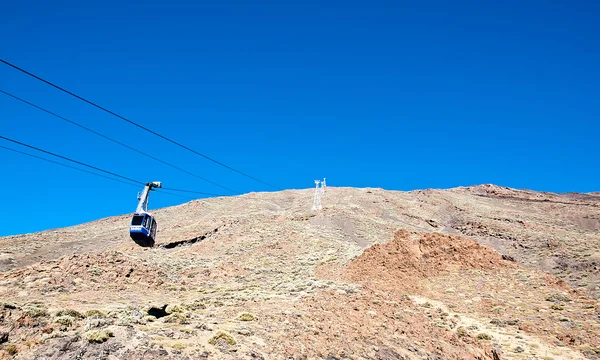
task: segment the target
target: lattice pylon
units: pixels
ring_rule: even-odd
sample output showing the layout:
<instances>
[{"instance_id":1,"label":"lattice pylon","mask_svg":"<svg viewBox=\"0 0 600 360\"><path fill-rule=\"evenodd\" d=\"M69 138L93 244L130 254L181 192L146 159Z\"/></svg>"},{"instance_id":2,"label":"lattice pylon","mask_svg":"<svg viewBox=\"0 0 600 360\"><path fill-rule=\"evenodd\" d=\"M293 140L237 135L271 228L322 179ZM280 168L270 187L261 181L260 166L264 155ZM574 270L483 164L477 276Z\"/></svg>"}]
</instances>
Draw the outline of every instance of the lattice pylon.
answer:
<instances>
[{"instance_id":1,"label":"lattice pylon","mask_svg":"<svg viewBox=\"0 0 600 360\"><path fill-rule=\"evenodd\" d=\"M315 191L312 210L314 211L321 210L322 208L321 202L322 188L319 187L320 181L321 180L315 180Z\"/></svg>"}]
</instances>

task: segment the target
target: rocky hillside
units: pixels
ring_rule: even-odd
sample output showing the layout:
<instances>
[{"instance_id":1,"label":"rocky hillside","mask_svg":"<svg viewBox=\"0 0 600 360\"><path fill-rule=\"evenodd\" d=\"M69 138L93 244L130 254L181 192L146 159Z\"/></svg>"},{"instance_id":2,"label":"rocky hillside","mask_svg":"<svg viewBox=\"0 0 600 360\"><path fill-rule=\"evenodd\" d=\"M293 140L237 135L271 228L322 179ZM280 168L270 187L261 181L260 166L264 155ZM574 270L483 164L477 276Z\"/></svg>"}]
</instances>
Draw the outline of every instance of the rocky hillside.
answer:
<instances>
[{"instance_id":1,"label":"rocky hillside","mask_svg":"<svg viewBox=\"0 0 600 360\"><path fill-rule=\"evenodd\" d=\"M326 188L323 211L311 212L313 190L296 190L200 200L153 212L160 227L155 248L139 248L128 237L129 214L72 227L0 239L0 358L33 359L347 359L600 359L600 196L596 194L549 194L485 185L452 189L403 192L378 189Z\"/></svg>"}]
</instances>

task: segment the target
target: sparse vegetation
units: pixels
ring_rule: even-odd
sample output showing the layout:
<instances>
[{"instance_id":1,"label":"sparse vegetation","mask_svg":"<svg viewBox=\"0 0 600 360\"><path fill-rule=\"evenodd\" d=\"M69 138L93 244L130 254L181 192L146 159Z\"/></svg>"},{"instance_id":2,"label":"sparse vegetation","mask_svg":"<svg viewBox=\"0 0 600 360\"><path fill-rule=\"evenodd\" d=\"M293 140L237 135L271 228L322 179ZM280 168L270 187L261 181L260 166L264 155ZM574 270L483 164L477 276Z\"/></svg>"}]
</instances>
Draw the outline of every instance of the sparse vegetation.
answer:
<instances>
[{"instance_id":1,"label":"sparse vegetation","mask_svg":"<svg viewBox=\"0 0 600 360\"><path fill-rule=\"evenodd\" d=\"M581 351L585 354L592 356L600 355L600 348L595 348L587 344L586 344L579 346L580 351Z\"/></svg>"},{"instance_id":2,"label":"sparse vegetation","mask_svg":"<svg viewBox=\"0 0 600 360\"><path fill-rule=\"evenodd\" d=\"M183 305L173 304L169 304L165 309L166 314L182 313L186 311L185 307L181 306Z\"/></svg>"},{"instance_id":3,"label":"sparse vegetation","mask_svg":"<svg viewBox=\"0 0 600 360\"><path fill-rule=\"evenodd\" d=\"M57 317L65 316L69 316L75 318L84 318L84 316L79 312L75 310L71 309L62 309L64 310L59 310L56 314Z\"/></svg>"},{"instance_id":4,"label":"sparse vegetation","mask_svg":"<svg viewBox=\"0 0 600 360\"><path fill-rule=\"evenodd\" d=\"M101 276L104 271L101 269L97 268L93 267L95 268L89 268L88 271L90 275L95 276Z\"/></svg>"},{"instance_id":5,"label":"sparse vegetation","mask_svg":"<svg viewBox=\"0 0 600 360\"><path fill-rule=\"evenodd\" d=\"M174 313L166 317L164 317L164 322L167 323L188 324L189 324L189 320L187 314L179 313Z\"/></svg>"},{"instance_id":6,"label":"sparse vegetation","mask_svg":"<svg viewBox=\"0 0 600 360\"><path fill-rule=\"evenodd\" d=\"M252 331L248 329L237 329L236 332L241 335L248 336L252 334Z\"/></svg>"},{"instance_id":7,"label":"sparse vegetation","mask_svg":"<svg viewBox=\"0 0 600 360\"><path fill-rule=\"evenodd\" d=\"M256 316L248 312L244 312L240 314L239 314L237 318L238 320L243 321L252 321L256 319Z\"/></svg>"},{"instance_id":8,"label":"sparse vegetation","mask_svg":"<svg viewBox=\"0 0 600 360\"><path fill-rule=\"evenodd\" d=\"M84 314L85 318L102 318L106 316L107 315L103 312L99 310L95 309L90 309L92 310L86 310Z\"/></svg>"},{"instance_id":9,"label":"sparse vegetation","mask_svg":"<svg viewBox=\"0 0 600 360\"><path fill-rule=\"evenodd\" d=\"M509 325L513 326L519 324L520 322L520 320L518 319L510 319L506 321L506 324Z\"/></svg>"},{"instance_id":10,"label":"sparse vegetation","mask_svg":"<svg viewBox=\"0 0 600 360\"><path fill-rule=\"evenodd\" d=\"M559 293L554 293L547 297L546 300L552 302L570 302L571 300L571 298L565 294Z\"/></svg>"},{"instance_id":11,"label":"sparse vegetation","mask_svg":"<svg viewBox=\"0 0 600 360\"><path fill-rule=\"evenodd\" d=\"M217 346L218 345L222 344L235 345L236 341L234 337L226 332L222 331L218 331L218 332L208 339L209 344Z\"/></svg>"},{"instance_id":12,"label":"sparse vegetation","mask_svg":"<svg viewBox=\"0 0 600 360\"><path fill-rule=\"evenodd\" d=\"M47 310L42 308L36 307L26 307L24 310L25 314L33 318L41 317L45 317L49 316L49 314Z\"/></svg>"},{"instance_id":13,"label":"sparse vegetation","mask_svg":"<svg viewBox=\"0 0 600 360\"><path fill-rule=\"evenodd\" d=\"M18 349L16 345L14 344L9 344L4 348L9 355L13 356L17 354L18 353Z\"/></svg>"},{"instance_id":14,"label":"sparse vegetation","mask_svg":"<svg viewBox=\"0 0 600 360\"><path fill-rule=\"evenodd\" d=\"M504 307L500 306L496 306L490 310L495 313L501 313L506 311L506 309Z\"/></svg>"},{"instance_id":15,"label":"sparse vegetation","mask_svg":"<svg viewBox=\"0 0 600 360\"><path fill-rule=\"evenodd\" d=\"M86 339L90 342L97 343L102 343L108 340L109 338L114 336L113 332L109 329L104 329L102 330L94 330L88 331L85 335Z\"/></svg>"},{"instance_id":16,"label":"sparse vegetation","mask_svg":"<svg viewBox=\"0 0 600 360\"><path fill-rule=\"evenodd\" d=\"M499 326L503 326L505 323L505 322L499 319L493 319L489 322L492 324Z\"/></svg>"},{"instance_id":17,"label":"sparse vegetation","mask_svg":"<svg viewBox=\"0 0 600 360\"><path fill-rule=\"evenodd\" d=\"M190 303L186 303L185 307L189 308L191 310L201 310L206 309L206 306L203 301L197 299Z\"/></svg>"},{"instance_id":18,"label":"sparse vegetation","mask_svg":"<svg viewBox=\"0 0 600 360\"><path fill-rule=\"evenodd\" d=\"M491 340L492 338L489 334L485 333L481 333L477 335L477 339L482 340Z\"/></svg>"},{"instance_id":19,"label":"sparse vegetation","mask_svg":"<svg viewBox=\"0 0 600 360\"><path fill-rule=\"evenodd\" d=\"M69 326L73 325L74 321L75 323L75 318L67 315L68 316L61 316L55 319L54 321L57 323L68 327Z\"/></svg>"}]
</instances>

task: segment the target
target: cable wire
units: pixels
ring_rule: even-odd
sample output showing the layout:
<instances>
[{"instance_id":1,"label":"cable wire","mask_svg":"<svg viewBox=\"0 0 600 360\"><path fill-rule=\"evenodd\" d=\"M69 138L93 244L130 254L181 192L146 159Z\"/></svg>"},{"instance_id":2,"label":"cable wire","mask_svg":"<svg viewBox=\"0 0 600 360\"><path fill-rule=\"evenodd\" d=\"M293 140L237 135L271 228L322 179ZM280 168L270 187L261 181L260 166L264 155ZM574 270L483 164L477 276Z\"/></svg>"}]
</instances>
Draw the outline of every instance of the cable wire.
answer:
<instances>
[{"instance_id":1,"label":"cable wire","mask_svg":"<svg viewBox=\"0 0 600 360\"><path fill-rule=\"evenodd\" d=\"M125 181L113 178L100 174L89 171L62 163L49 159L10 148L0 145L0 148L31 157L35 158L55 164L79 171L89 174L101 177L107 179L125 184L133 187L137 187L139 186ZM166 191L157 191L157 192L173 196L187 199L192 200L197 200L189 196L182 195Z\"/></svg>"},{"instance_id":2,"label":"cable wire","mask_svg":"<svg viewBox=\"0 0 600 360\"><path fill-rule=\"evenodd\" d=\"M167 194L173 196L174 196L191 200L198 200L195 198L191 198L193 197L177 194L166 191L161 191L154 189L153 190L159 193Z\"/></svg>"},{"instance_id":3,"label":"cable wire","mask_svg":"<svg viewBox=\"0 0 600 360\"><path fill-rule=\"evenodd\" d=\"M181 189L173 188L161 188L161 189L173 191L198 194L205 195L216 196L223 197L228 195L210 193L194 191ZM182 196L184 195L179 195Z\"/></svg>"},{"instance_id":4,"label":"cable wire","mask_svg":"<svg viewBox=\"0 0 600 360\"><path fill-rule=\"evenodd\" d=\"M126 180L137 184L146 185L146 183L123 176L100 168L60 155L23 143L19 141L8 138L1 135L0 134L0 138L13 143L48 154L86 167ZM171 188L167 188L166 190L176 191L183 192L187 192L206 195L217 196L223 196L225 195L209 193L198 192L187 190Z\"/></svg>"},{"instance_id":5,"label":"cable wire","mask_svg":"<svg viewBox=\"0 0 600 360\"><path fill-rule=\"evenodd\" d=\"M184 192L188 193L201 194L206 194L206 193L194 191L188 190L177 189L173 188L169 188L163 187L162 189L174 191ZM215 195L218 196L222 196L220 195Z\"/></svg>"},{"instance_id":6,"label":"cable wire","mask_svg":"<svg viewBox=\"0 0 600 360\"><path fill-rule=\"evenodd\" d=\"M277 190L283 190L245 173L207 156L161 134L141 125L118 114L82 97L59 86L32 73L2 59L0 59L1 62L19 71L51 86L76 98L89 104L114 116L133 125L167 141L215 163L230 170L268 186Z\"/></svg>"},{"instance_id":7,"label":"cable wire","mask_svg":"<svg viewBox=\"0 0 600 360\"><path fill-rule=\"evenodd\" d=\"M24 152L14 149L10 148L0 145L0 149L1 148L14 152L42 160L59 165L86 173L94 175L125 184L132 186L137 187L139 186L122 180L113 178L100 174L96 173L83 169L72 166L52 160Z\"/></svg>"},{"instance_id":8,"label":"cable wire","mask_svg":"<svg viewBox=\"0 0 600 360\"><path fill-rule=\"evenodd\" d=\"M26 147L60 158L83 166L91 168L95 170L103 172L111 175L117 177L136 183L140 184L145 185L145 183L105 170L98 168L94 166L83 163L79 161L68 158L51 152L29 145L0 135L0 138L10 142L12 142L20 145Z\"/></svg>"},{"instance_id":9,"label":"cable wire","mask_svg":"<svg viewBox=\"0 0 600 360\"><path fill-rule=\"evenodd\" d=\"M191 175L204 181L237 194L239 194L239 192L202 177L153 156L114 139L69 119L55 113L5 91L0 89L0 93L2 93L37 109L47 113L53 116L69 123L87 131L106 139L140 154L185 173Z\"/></svg>"}]
</instances>

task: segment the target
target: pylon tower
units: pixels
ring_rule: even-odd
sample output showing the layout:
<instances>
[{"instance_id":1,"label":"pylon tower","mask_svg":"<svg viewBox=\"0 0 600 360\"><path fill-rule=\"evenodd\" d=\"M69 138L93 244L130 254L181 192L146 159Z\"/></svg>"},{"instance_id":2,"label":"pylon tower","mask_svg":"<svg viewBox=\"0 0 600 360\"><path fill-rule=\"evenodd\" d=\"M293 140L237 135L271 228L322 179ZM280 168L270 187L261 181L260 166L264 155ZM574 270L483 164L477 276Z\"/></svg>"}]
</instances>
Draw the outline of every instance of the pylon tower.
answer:
<instances>
[{"instance_id":1,"label":"pylon tower","mask_svg":"<svg viewBox=\"0 0 600 360\"><path fill-rule=\"evenodd\" d=\"M314 211L321 210L322 208L321 202L322 188L319 187L320 181L321 180L315 180L315 185L316 185L314 197L312 210Z\"/></svg>"}]
</instances>

